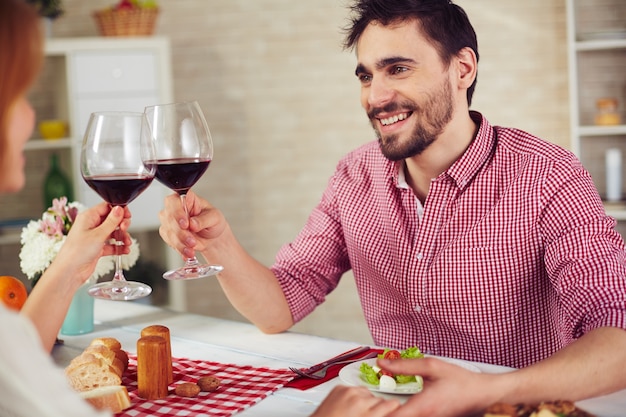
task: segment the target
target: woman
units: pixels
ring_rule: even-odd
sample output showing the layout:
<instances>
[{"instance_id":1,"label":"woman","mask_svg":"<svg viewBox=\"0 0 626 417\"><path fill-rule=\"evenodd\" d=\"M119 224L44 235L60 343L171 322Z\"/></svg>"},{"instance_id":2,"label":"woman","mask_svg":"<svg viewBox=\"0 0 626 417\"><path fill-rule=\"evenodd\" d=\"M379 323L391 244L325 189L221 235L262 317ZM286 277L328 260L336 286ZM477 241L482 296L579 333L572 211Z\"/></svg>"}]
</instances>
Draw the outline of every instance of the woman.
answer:
<instances>
[{"instance_id":1,"label":"woman","mask_svg":"<svg viewBox=\"0 0 626 417\"><path fill-rule=\"evenodd\" d=\"M43 275L29 296L19 315L6 309L0 302L0 415L23 416L81 416L105 416L109 414L97 412L70 389L63 373L53 362L49 354L68 309L74 293L92 273L99 258L104 255L112 255L114 248L106 243L117 226L126 232L130 221L130 211L117 207L112 210L103 202L79 215L56 259ZM0 0L0 193L17 192L25 186L24 159L24 144L32 134L35 119L34 112L26 97L27 93L37 76L43 61L42 40L37 12L22 0ZM130 237L125 233L126 249L130 243Z\"/></svg>"}]
</instances>

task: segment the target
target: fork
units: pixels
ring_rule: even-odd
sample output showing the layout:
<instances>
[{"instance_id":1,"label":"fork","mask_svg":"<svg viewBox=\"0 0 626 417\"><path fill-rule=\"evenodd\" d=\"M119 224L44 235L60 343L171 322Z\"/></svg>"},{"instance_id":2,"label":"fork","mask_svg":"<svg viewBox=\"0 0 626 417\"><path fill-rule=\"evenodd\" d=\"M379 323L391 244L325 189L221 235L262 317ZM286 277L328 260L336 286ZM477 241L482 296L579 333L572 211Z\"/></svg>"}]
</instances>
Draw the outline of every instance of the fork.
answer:
<instances>
[{"instance_id":1,"label":"fork","mask_svg":"<svg viewBox=\"0 0 626 417\"><path fill-rule=\"evenodd\" d=\"M306 372L300 369L293 367L288 367L291 371L302 377L319 380L325 378L326 375L329 368L335 365L346 364L352 363L364 360L373 358L378 356L379 352L372 352L362 357L332 363L325 366L320 369L313 372Z\"/></svg>"}]
</instances>

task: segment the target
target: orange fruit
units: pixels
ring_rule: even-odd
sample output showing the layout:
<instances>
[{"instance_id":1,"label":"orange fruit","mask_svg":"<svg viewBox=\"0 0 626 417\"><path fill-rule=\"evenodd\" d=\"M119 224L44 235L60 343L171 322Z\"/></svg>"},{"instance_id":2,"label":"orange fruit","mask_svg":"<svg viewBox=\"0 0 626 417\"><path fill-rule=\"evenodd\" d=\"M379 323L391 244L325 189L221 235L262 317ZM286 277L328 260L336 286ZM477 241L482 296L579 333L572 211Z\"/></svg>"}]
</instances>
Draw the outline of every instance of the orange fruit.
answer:
<instances>
[{"instance_id":1,"label":"orange fruit","mask_svg":"<svg viewBox=\"0 0 626 417\"><path fill-rule=\"evenodd\" d=\"M26 287L22 281L15 277L6 275L4 276L0 276L0 301L8 308L16 311L20 311L26 300L28 295Z\"/></svg>"}]
</instances>

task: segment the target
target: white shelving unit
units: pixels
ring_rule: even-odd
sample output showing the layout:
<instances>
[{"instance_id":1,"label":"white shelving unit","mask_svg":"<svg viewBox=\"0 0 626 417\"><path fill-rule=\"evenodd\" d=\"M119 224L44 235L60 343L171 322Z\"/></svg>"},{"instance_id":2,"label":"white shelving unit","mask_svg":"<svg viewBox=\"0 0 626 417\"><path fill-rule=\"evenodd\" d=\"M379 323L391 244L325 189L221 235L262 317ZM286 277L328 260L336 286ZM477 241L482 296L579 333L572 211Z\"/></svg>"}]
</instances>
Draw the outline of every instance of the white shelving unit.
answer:
<instances>
[{"instance_id":1,"label":"white shelving unit","mask_svg":"<svg viewBox=\"0 0 626 417\"><path fill-rule=\"evenodd\" d=\"M51 38L46 41L44 70L38 87L31 97L39 118L52 118L64 120L68 125L68 137L52 140L35 137L26 143L27 159L37 161L38 166L27 168L27 188L40 188L40 180L45 174L43 167L50 153L54 152L61 155L63 171L70 176L74 191L74 199L88 206L93 206L103 200L85 184L80 174L79 163L82 138L90 114L95 111L130 111L143 112L145 106L154 104L171 102L173 97L169 39L161 37L90 37L86 38ZM164 197L171 192L156 181L129 206L133 215L131 232L155 232L159 225L158 212L162 206ZM40 189L30 194L23 195L4 207L0 221L18 217L37 218L41 215ZM21 229L9 227L0 234L0 249L7 245L19 246L19 234ZM182 303L180 289L169 295L169 303L174 307ZM171 266L174 257L164 248L166 255L166 266ZM165 243L151 239L151 245L165 248ZM38 178L29 187L28 180L29 176Z\"/></svg>"},{"instance_id":2,"label":"white shelving unit","mask_svg":"<svg viewBox=\"0 0 626 417\"><path fill-rule=\"evenodd\" d=\"M51 146L70 146L72 173L75 195L75 199L88 206L96 205L102 199L82 181L78 168L82 136L91 112L112 110L141 112L149 104L172 102L171 69L169 43L166 38L158 37L136 38L98 38L52 39L46 43L46 57L57 59L57 84L65 87L65 94L58 92L56 107L59 117L69 121L70 137L58 144L48 141L29 141L32 148ZM159 228L158 213L164 197L169 191L156 182L130 204L131 212L138 214L133 217L132 230L147 230Z\"/></svg>"},{"instance_id":3,"label":"white shelving unit","mask_svg":"<svg viewBox=\"0 0 626 417\"><path fill-rule=\"evenodd\" d=\"M619 148L626 158L626 118L624 112L626 105L626 23L623 18L626 14L626 2L622 0L566 0L569 74L571 149L581 160L593 177L600 194L604 197L606 190L606 179L604 159L604 152L609 148ZM594 118L596 111L596 100L605 97L611 97L618 100L622 124L601 126L594 123ZM626 202L613 202L606 204L607 213L621 221L626 220ZM622 171L626 170L626 161L622 161ZM622 185L626 183L622 172Z\"/></svg>"}]
</instances>

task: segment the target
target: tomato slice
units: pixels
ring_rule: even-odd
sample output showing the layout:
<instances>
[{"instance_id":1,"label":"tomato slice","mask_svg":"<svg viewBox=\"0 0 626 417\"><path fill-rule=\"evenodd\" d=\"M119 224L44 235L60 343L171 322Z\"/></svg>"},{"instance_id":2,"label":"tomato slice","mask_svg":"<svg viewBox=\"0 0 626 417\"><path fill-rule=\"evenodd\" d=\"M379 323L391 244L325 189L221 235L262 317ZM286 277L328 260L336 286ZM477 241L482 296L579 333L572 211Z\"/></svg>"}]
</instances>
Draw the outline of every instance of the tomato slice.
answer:
<instances>
[{"instance_id":1,"label":"tomato slice","mask_svg":"<svg viewBox=\"0 0 626 417\"><path fill-rule=\"evenodd\" d=\"M401 357L401 353L399 351L395 350L389 350L384 354L383 358L385 359L389 359L393 360L402 358Z\"/></svg>"},{"instance_id":2,"label":"tomato slice","mask_svg":"<svg viewBox=\"0 0 626 417\"><path fill-rule=\"evenodd\" d=\"M378 376L379 378L384 375L386 375L390 377L394 378L394 374L386 370L382 369L381 369L378 374Z\"/></svg>"}]
</instances>

